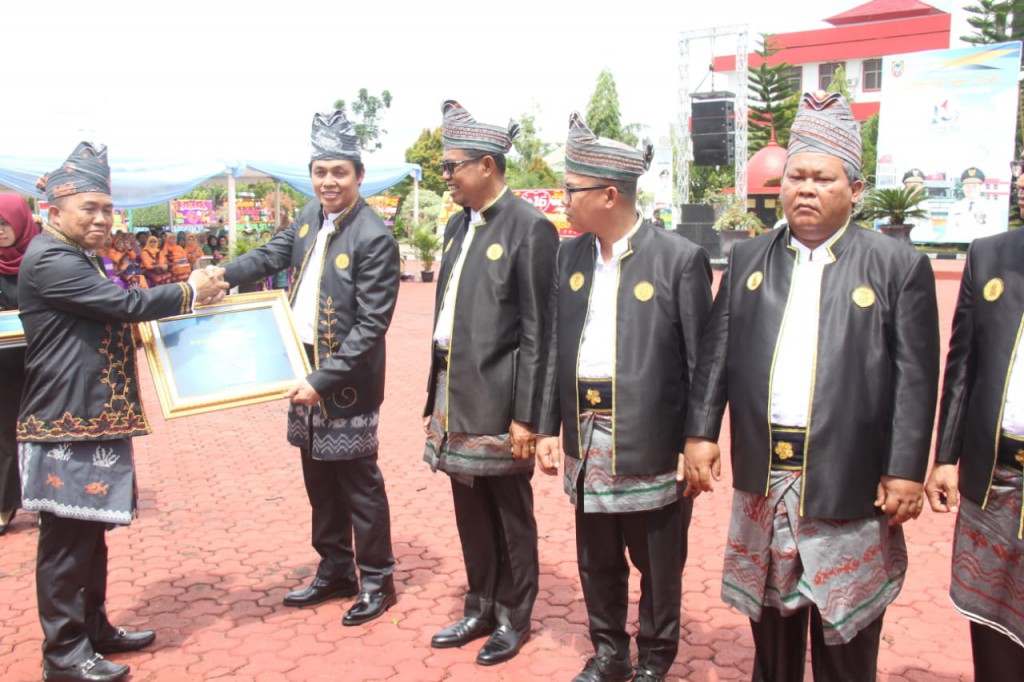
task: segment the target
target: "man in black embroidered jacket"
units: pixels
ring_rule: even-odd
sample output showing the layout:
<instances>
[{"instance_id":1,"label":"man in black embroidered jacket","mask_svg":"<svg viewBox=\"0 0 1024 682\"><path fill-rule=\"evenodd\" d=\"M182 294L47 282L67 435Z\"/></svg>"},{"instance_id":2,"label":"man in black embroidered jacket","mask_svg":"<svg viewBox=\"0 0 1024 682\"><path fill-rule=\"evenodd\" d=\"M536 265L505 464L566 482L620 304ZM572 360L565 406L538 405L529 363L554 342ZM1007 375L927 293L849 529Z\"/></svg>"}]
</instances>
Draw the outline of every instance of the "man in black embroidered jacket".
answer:
<instances>
[{"instance_id":1,"label":"man in black embroidered jacket","mask_svg":"<svg viewBox=\"0 0 1024 682\"><path fill-rule=\"evenodd\" d=\"M39 614L43 633L44 679L109 681L124 678L130 668L102 659L103 654L138 650L156 639L153 631L131 632L110 625L105 610L107 551L104 534L108 527L129 524L136 509L132 438L151 431L141 406L135 362L136 354L130 323L189 313L195 300L206 301L219 297L227 285L198 270L186 283L125 291L108 279L93 252L107 241L114 221L106 149L82 142L61 167L48 175L46 189L50 205L47 229L30 244L22 263L19 281L20 316L26 333L26 382L17 429L24 508L41 514L36 577ZM217 277L223 272L214 267L210 272Z\"/></svg>"},{"instance_id":2,"label":"man in black embroidered jacket","mask_svg":"<svg viewBox=\"0 0 1024 682\"><path fill-rule=\"evenodd\" d=\"M394 236L360 197L359 190L364 174L357 134L341 110L313 117L310 172L317 199L308 203L291 226L260 247L227 264L224 276L232 285L258 280L290 267L296 272L290 297L297 330L315 370L289 392L288 441L300 449L305 486L312 509L312 543L321 558L316 575L308 586L288 594L283 601L288 606L305 606L340 597L360 595L342 619L345 625L359 625L380 616L395 603L389 505L378 462L377 428L385 381L385 334L391 322L398 291L400 259Z\"/></svg>"}]
</instances>

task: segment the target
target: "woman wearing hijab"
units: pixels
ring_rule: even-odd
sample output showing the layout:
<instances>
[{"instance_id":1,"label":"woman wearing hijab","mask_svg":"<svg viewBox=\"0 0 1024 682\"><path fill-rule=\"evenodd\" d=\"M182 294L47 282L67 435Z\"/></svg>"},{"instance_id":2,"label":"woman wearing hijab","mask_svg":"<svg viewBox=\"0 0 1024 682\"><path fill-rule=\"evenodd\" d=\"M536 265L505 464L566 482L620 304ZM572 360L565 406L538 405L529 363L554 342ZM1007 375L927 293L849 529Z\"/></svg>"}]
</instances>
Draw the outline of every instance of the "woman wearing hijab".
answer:
<instances>
[{"instance_id":1,"label":"woman wearing hijab","mask_svg":"<svg viewBox=\"0 0 1024 682\"><path fill-rule=\"evenodd\" d=\"M205 244L203 248L204 255L209 256L213 256L213 252L217 249L217 238L212 234L207 233L205 240Z\"/></svg>"},{"instance_id":2,"label":"woman wearing hijab","mask_svg":"<svg viewBox=\"0 0 1024 682\"><path fill-rule=\"evenodd\" d=\"M25 378L24 371L25 348L0 349L0 374L3 378L3 387L0 391L0 536L6 532L21 502L21 495L15 430ZM15 194L0 194L0 310L13 310L18 308L17 281L21 261L30 241L40 232L32 217L30 208L23 198Z\"/></svg>"},{"instance_id":3,"label":"woman wearing hijab","mask_svg":"<svg viewBox=\"0 0 1024 682\"><path fill-rule=\"evenodd\" d=\"M220 259L215 259L215 264L217 264L221 261L226 261L230 260L230 251L229 238L225 235L221 235L218 239L218 251L220 255Z\"/></svg>"},{"instance_id":4,"label":"woman wearing hijab","mask_svg":"<svg viewBox=\"0 0 1024 682\"><path fill-rule=\"evenodd\" d=\"M198 260L203 257L203 250L199 247L197 239L195 235L190 233L185 237L185 255L190 265L190 269L194 269Z\"/></svg>"},{"instance_id":5,"label":"woman wearing hijab","mask_svg":"<svg viewBox=\"0 0 1024 682\"><path fill-rule=\"evenodd\" d=\"M163 258L160 249L159 238L155 236L150 236L147 240L141 255L140 265L143 273L150 287L157 286L171 281L171 277L166 262Z\"/></svg>"},{"instance_id":6,"label":"woman wearing hijab","mask_svg":"<svg viewBox=\"0 0 1024 682\"><path fill-rule=\"evenodd\" d=\"M168 233L164 236L163 247L161 251L161 255L168 268L172 282L186 282L192 270L184 251L182 247L178 245L178 239L173 235Z\"/></svg>"}]
</instances>

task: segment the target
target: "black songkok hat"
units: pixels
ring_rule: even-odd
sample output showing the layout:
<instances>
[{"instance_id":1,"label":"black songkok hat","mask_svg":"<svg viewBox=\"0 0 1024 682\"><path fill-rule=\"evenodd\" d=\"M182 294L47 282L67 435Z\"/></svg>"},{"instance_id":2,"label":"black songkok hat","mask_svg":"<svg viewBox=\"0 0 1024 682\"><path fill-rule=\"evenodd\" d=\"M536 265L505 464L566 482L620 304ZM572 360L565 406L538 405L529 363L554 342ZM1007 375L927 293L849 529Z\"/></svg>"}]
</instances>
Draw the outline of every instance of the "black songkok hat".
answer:
<instances>
[{"instance_id":1,"label":"black songkok hat","mask_svg":"<svg viewBox=\"0 0 1024 682\"><path fill-rule=\"evenodd\" d=\"M52 203L56 199L80 193L95 192L109 195L111 191L110 180L110 168L107 158L107 148L103 145L95 145L84 141L79 143L73 152L61 166L48 174L45 186L48 201Z\"/></svg>"},{"instance_id":2,"label":"black songkok hat","mask_svg":"<svg viewBox=\"0 0 1024 682\"><path fill-rule=\"evenodd\" d=\"M345 159L359 162L361 159L359 138L352 123L348 121L343 110L338 109L331 112L318 113L314 115L311 132L311 161Z\"/></svg>"}]
</instances>

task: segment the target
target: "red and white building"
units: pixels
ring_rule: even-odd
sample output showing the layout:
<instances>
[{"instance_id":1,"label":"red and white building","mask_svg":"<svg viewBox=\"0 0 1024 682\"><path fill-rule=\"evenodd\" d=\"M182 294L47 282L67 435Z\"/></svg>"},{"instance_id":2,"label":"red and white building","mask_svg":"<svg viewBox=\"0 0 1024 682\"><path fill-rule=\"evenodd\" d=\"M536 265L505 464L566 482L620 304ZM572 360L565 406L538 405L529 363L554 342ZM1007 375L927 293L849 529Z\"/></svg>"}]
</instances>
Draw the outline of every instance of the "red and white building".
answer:
<instances>
[{"instance_id":1,"label":"red and white building","mask_svg":"<svg viewBox=\"0 0 1024 682\"><path fill-rule=\"evenodd\" d=\"M918 0L871 0L825 20L833 28L772 34L772 44L780 50L768 60L769 65L791 64L793 89L802 92L827 89L840 65L845 70L848 90L853 97L852 108L857 119L863 121L879 111L882 77L882 56L951 48L951 15ZM725 76L726 90L736 91L735 77L736 55L713 57L713 67L717 78ZM749 68L757 68L763 61L756 53L748 54Z\"/></svg>"}]
</instances>

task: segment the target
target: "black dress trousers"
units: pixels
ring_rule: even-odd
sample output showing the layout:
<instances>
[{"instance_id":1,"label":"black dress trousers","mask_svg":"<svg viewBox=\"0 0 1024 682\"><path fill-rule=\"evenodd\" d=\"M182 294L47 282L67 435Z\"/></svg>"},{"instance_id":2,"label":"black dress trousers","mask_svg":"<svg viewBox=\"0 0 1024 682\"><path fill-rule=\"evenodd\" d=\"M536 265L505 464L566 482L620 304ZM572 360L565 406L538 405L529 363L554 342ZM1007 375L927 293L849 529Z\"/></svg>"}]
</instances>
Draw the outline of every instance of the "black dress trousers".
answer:
<instances>
[{"instance_id":1,"label":"black dress trousers","mask_svg":"<svg viewBox=\"0 0 1024 682\"><path fill-rule=\"evenodd\" d=\"M43 654L45 662L52 668L68 668L86 660L94 654L92 642L113 638L115 630L108 620L105 609L107 581L107 549L105 538L107 523L64 518L41 511L36 576L38 609L44 637Z\"/></svg>"},{"instance_id":2,"label":"black dress trousers","mask_svg":"<svg viewBox=\"0 0 1024 682\"><path fill-rule=\"evenodd\" d=\"M641 594L639 606L638 666L648 668L659 674L666 674L676 657L679 643L682 572L687 550L687 532L692 509L692 499L679 500L659 509L626 513L584 513L582 480L578 492L576 511L577 552L580 577L590 623L590 634L596 654L628 662L630 658L629 634L626 629L629 570L625 551L641 574Z\"/></svg>"},{"instance_id":3,"label":"black dress trousers","mask_svg":"<svg viewBox=\"0 0 1024 682\"><path fill-rule=\"evenodd\" d=\"M306 448L301 448L301 456L303 475L308 498L312 509L312 543L321 558L316 577L330 582L355 581L355 566L359 568L359 583L361 592L374 592L393 587L394 558L392 553L389 504L376 455L349 460L325 461L314 459Z\"/></svg>"},{"instance_id":4,"label":"black dress trousers","mask_svg":"<svg viewBox=\"0 0 1024 682\"><path fill-rule=\"evenodd\" d=\"M534 513L531 473L494 476L475 476L472 487L451 478L455 515L464 557L468 583L464 615L494 621L501 625L509 625L521 632L529 630L533 606L538 593L539 569L537 528Z\"/></svg>"},{"instance_id":5,"label":"black dress trousers","mask_svg":"<svg viewBox=\"0 0 1024 682\"><path fill-rule=\"evenodd\" d=\"M25 355L25 348L0 349L0 410L0 512L12 511L21 508L21 495L16 436L16 426L25 379L24 365Z\"/></svg>"}]
</instances>

